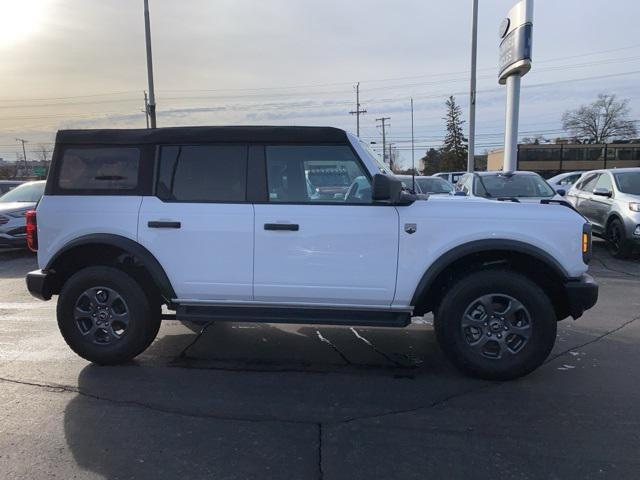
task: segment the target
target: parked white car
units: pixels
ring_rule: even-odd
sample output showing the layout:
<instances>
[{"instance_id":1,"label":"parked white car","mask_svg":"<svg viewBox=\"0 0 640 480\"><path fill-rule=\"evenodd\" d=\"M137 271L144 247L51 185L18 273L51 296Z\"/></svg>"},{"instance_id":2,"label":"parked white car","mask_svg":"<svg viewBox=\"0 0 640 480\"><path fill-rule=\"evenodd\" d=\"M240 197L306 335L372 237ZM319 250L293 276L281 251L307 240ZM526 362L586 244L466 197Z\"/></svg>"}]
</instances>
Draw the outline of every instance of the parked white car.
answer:
<instances>
[{"instance_id":1,"label":"parked white car","mask_svg":"<svg viewBox=\"0 0 640 480\"><path fill-rule=\"evenodd\" d=\"M566 194L569 190L578 180L584 172L576 171L572 172L565 172L557 175L548 179L547 182L557 193L561 194L562 191Z\"/></svg>"},{"instance_id":2,"label":"parked white car","mask_svg":"<svg viewBox=\"0 0 640 480\"><path fill-rule=\"evenodd\" d=\"M389 327L406 327L414 316L434 312L436 334L443 351L462 371L485 378L506 379L528 374L544 361L555 343L557 321L570 316L577 318L597 301L598 287L586 273L591 252L590 225L576 211L563 205L501 203L475 198L435 196L422 201L402 189L401 182L388 173L354 136L338 129L313 127L194 127L145 130L60 131L45 192L35 212L27 214L28 243L38 251L39 270L27 274L27 286L34 296L46 300L58 294L58 325L69 346L82 357L102 365L126 362L146 349L156 337L162 319L273 322ZM309 185L314 170L322 170L322 196ZM163 303L175 316L161 315Z\"/></svg>"},{"instance_id":3,"label":"parked white car","mask_svg":"<svg viewBox=\"0 0 640 480\"><path fill-rule=\"evenodd\" d=\"M433 175L435 177L441 178L447 181L453 185L456 185L461 177L468 172L464 171L458 171L456 172L440 172Z\"/></svg>"},{"instance_id":4,"label":"parked white car","mask_svg":"<svg viewBox=\"0 0 640 480\"><path fill-rule=\"evenodd\" d=\"M461 177L456 186L456 190L468 196L497 200L530 203L539 203L543 200L562 201L562 196L556 193L542 177L535 172L523 171L517 171L506 174L500 171L470 172Z\"/></svg>"}]
</instances>

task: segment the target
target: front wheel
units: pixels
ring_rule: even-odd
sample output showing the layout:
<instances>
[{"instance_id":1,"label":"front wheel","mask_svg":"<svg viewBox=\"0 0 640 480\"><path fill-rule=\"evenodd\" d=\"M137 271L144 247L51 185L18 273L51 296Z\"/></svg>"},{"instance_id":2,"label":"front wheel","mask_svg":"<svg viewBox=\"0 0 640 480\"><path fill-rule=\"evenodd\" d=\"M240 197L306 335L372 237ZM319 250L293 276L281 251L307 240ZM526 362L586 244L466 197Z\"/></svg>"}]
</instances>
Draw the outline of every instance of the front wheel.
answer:
<instances>
[{"instance_id":1,"label":"front wheel","mask_svg":"<svg viewBox=\"0 0 640 480\"><path fill-rule=\"evenodd\" d=\"M117 269L110 267L97 266L83 269L72 276L65 284L59 296L57 307L58 326L65 340L72 350L82 357L97 364L110 365L127 362L142 352L153 342L158 331L161 319L160 305L154 305L142 288L132 277Z\"/></svg>"},{"instance_id":2,"label":"front wheel","mask_svg":"<svg viewBox=\"0 0 640 480\"><path fill-rule=\"evenodd\" d=\"M549 298L537 284L520 274L505 270L488 270L474 273L458 281L446 294L435 315L435 327L438 341L446 356L462 371L476 377L495 380L509 380L528 374L542 364L552 350L556 338L557 320Z\"/></svg>"},{"instance_id":3,"label":"front wheel","mask_svg":"<svg viewBox=\"0 0 640 480\"><path fill-rule=\"evenodd\" d=\"M609 252L613 257L623 259L628 257L631 253L631 249L627 239L625 229L623 224L619 219L615 218L609 224L607 228L607 243Z\"/></svg>"}]
</instances>

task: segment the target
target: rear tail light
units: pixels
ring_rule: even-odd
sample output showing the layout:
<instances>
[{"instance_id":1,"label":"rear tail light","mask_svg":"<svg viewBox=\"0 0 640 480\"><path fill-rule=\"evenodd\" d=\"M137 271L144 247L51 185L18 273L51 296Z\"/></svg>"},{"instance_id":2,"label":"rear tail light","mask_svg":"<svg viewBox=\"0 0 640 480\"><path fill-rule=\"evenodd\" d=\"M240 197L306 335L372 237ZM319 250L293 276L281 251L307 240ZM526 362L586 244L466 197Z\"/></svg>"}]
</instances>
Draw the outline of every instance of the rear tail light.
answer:
<instances>
[{"instance_id":1,"label":"rear tail light","mask_svg":"<svg viewBox=\"0 0 640 480\"><path fill-rule=\"evenodd\" d=\"M27 245L30 250L37 253L38 247L37 224L36 211L32 210L26 213L26 233Z\"/></svg>"}]
</instances>

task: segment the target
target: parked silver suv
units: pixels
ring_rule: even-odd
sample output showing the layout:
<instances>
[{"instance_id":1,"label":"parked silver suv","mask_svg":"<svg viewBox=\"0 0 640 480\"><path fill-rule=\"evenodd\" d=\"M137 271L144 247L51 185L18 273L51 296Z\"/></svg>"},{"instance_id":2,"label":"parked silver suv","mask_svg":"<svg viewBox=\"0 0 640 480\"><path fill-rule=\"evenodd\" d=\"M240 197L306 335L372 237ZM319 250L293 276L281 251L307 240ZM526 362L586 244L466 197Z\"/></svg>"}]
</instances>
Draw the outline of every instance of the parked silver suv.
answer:
<instances>
[{"instance_id":1,"label":"parked silver suv","mask_svg":"<svg viewBox=\"0 0 640 480\"><path fill-rule=\"evenodd\" d=\"M0 197L0 248L7 247L16 247L23 248L27 246L26 239L26 223L25 216L27 211L33 209L44 193L45 181L35 181L33 182L23 183Z\"/></svg>"},{"instance_id":2,"label":"parked silver suv","mask_svg":"<svg viewBox=\"0 0 640 480\"><path fill-rule=\"evenodd\" d=\"M614 257L623 258L629 256L635 248L640 246L640 168L621 168L623 169L600 170L585 173L580 180L571 188L566 197L593 225L593 233L607 240L610 252Z\"/></svg>"}]
</instances>

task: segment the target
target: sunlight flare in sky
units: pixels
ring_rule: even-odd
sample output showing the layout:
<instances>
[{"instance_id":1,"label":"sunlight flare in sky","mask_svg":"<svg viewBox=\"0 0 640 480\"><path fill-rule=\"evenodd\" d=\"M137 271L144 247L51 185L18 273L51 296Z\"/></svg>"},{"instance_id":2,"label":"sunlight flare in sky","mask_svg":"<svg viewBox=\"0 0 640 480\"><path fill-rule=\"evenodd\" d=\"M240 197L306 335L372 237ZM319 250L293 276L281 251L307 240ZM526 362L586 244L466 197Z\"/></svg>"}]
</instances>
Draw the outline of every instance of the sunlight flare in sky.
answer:
<instances>
[{"instance_id":1,"label":"sunlight flare in sky","mask_svg":"<svg viewBox=\"0 0 640 480\"><path fill-rule=\"evenodd\" d=\"M28 37L42 27L42 21L44 17L51 0L0 0L0 47L4 47L12 45Z\"/></svg>"}]
</instances>

